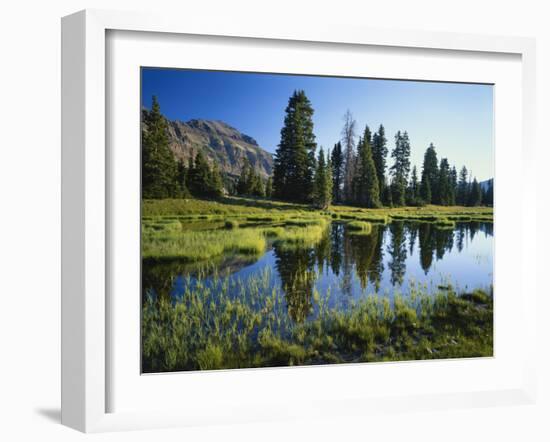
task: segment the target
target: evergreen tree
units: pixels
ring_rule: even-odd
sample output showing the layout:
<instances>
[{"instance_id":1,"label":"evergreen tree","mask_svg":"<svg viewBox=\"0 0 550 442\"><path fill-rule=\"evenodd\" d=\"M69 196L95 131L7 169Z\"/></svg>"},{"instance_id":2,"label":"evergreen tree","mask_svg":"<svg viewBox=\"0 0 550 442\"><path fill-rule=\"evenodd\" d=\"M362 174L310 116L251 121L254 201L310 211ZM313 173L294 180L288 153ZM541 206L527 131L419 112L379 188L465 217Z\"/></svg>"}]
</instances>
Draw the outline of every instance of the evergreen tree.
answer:
<instances>
[{"instance_id":1,"label":"evergreen tree","mask_svg":"<svg viewBox=\"0 0 550 442\"><path fill-rule=\"evenodd\" d=\"M236 190L239 195L251 195L252 191L252 185L253 173L252 167L248 159L249 158L245 158L237 184Z\"/></svg>"},{"instance_id":2,"label":"evergreen tree","mask_svg":"<svg viewBox=\"0 0 550 442\"><path fill-rule=\"evenodd\" d=\"M430 202L432 198L431 187L429 179L423 176L423 178L420 184L420 195L423 202Z\"/></svg>"},{"instance_id":3,"label":"evergreen tree","mask_svg":"<svg viewBox=\"0 0 550 442\"><path fill-rule=\"evenodd\" d=\"M342 139L344 146L344 171L343 194L343 199L348 202L352 202L354 197L353 180L355 174L356 156L355 152L356 122L348 109L344 117L344 126L342 130Z\"/></svg>"},{"instance_id":4,"label":"evergreen tree","mask_svg":"<svg viewBox=\"0 0 550 442\"><path fill-rule=\"evenodd\" d=\"M493 196L493 181L491 178L488 183L487 188L485 192L485 197L483 203L484 205L489 206L493 206L494 197Z\"/></svg>"},{"instance_id":5,"label":"evergreen tree","mask_svg":"<svg viewBox=\"0 0 550 442\"><path fill-rule=\"evenodd\" d=\"M206 158L200 149L193 160L190 164L188 175L188 186L190 191L193 196L212 198L216 198L222 196L223 192L223 183L218 166L216 165L211 169Z\"/></svg>"},{"instance_id":6,"label":"evergreen tree","mask_svg":"<svg viewBox=\"0 0 550 442\"><path fill-rule=\"evenodd\" d=\"M378 179L374 162L372 157L371 138L371 134L368 126L366 126L363 138L360 141L358 147L356 173L355 186L355 203L363 207L375 208L380 207L380 195Z\"/></svg>"},{"instance_id":7,"label":"evergreen tree","mask_svg":"<svg viewBox=\"0 0 550 442\"><path fill-rule=\"evenodd\" d=\"M450 200L449 205L456 205L456 196L458 184L458 180L457 171L455 166L453 166L450 172L450 190L451 188L450 196Z\"/></svg>"},{"instance_id":8,"label":"evergreen tree","mask_svg":"<svg viewBox=\"0 0 550 442\"><path fill-rule=\"evenodd\" d=\"M421 198L428 204L438 201L439 196L438 193L438 177L439 173L437 155L432 142L426 151L424 157L421 184Z\"/></svg>"},{"instance_id":9,"label":"evergreen tree","mask_svg":"<svg viewBox=\"0 0 550 442\"><path fill-rule=\"evenodd\" d=\"M408 204L413 205L417 205L419 201L420 185L418 181L417 167L414 165L412 170L410 183L409 187L409 191Z\"/></svg>"},{"instance_id":10,"label":"evergreen tree","mask_svg":"<svg viewBox=\"0 0 550 442\"><path fill-rule=\"evenodd\" d=\"M407 186L408 176L410 169L410 144L408 135L406 131L402 134L399 130L395 137L395 147L392 151L391 155L394 160L394 163L390 169L392 176L392 190L393 204L396 206L401 206L405 205L405 195Z\"/></svg>"},{"instance_id":11,"label":"evergreen tree","mask_svg":"<svg viewBox=\"0 0 550 442\"><path fill-rule=\"evenodd\" d=\"M449 164L447 158L442 158L440 164L439 170L438 191L438 200L435 202L438 204L447 206L451 204L452 197L451 192L451 181Z\"/></svg>"},{"instance_id":12,"label":"evergreen tree","mask_svg":"<svg viewBox=\"0 0 550 442\"><path fill-rule=\"evenodd\" d=\"M385 185L386 161L387 155L388 154L387 141L385 135L385 130L383 125L380 125L377 133L373 135L372 152L373 160L375 165L379 186L380 195L380 199L383 200L384 189Z\"/></svg>"},{"instance_id":13,"label":"evergreen tree","mask_svg":"<svg viewBox=\"0 0 550 442\"><path fill-rule=\"evenodd\" d=\"M469 194L468 175L468 171L464 165L460 171L458 184L457 189L456 201L458 205L464 206L468 205Z\"/></svg>"},{"instance_id":14,"label":"evergreen tree","mask_svg":"<svg viewBox=\"0 0 550 442\"><path fill-rule=\"evenodd\" d=\"M261 198L265 196L265 187L263 182L261 178L257 173L253 172L250 178L250 184L249 182L250 191L250 195Z\"/></svg>"},{"instance_id":15,"label":"evergreen tree","mask_svg":"<svg viewBox=\"0 0 550 442\"><path fill-rule=\"evenodd\" d=\"M284 125L281 131L281 139L275 155L273 185L275 194L279 199L301 202L307 202L311 199L313 183L313 176L315 165L315 154L316 144L313 132L313 109L304 91L300 90L293 93L289 100L285 113Z\"/></svg>"},{"instance_id":16,"label":"evergreen tree","mask_svg":"<svg viewBox=\"0 0 550 442\"><path fill-rule=\"evenodd\" d=\"M189 191L187 187L187 178L188 172L183 161L178 161L177 166L177 181L179 188L179 193L181 197L186 198L190 197Z\"/></svg>"},{"instance_id":17,"label":"evergreen tree","mask_svg":"<svg viewBox=\"0 0 550 442\"><path fill-rule=\"evenodd\" d=\"M142 192L143 198L163 198L174 197L178 195L180 190L180 186L178 182L178 166L174 156L169 147L167 131L167 124L165 119L160 112L160 106L155 96L153 96L151 112L144 114L144 124L142 130Z\"/></svg>"},{"instance_id":18,"label":"evergreen tree","mask_svg":"<svg viewBox=\"0 0 550 442\"><path fill-rule=\"evenodd\" d=\"M471 206L479 206L481 203L481 188L476 178L475 177L471 185L470 190L468 205Z\"/></svg>"},{"instance_id":19,"label":"evergreen tree","mask_svg":"<svg viewBox=\"0 0 550 442\"><path fill-rule=\"evenodd\" d=\"M342 202L342 189L344 173L344 158L342 150L342 146L340 142L337 142L334 147L331 154L332 173L333 185L333 201L336 203Z\"/></svg>"},{"instance_id":20,"label":"evergreen tree","mask_svg":"<svg viewBox=\"0 0 550 442\"><path fill-rule=\"evenodd\" d=\"M319 152L314 181L313 201L315 206L320 209L325 209L329 207L332 197L332 180L330 167L328 167L326 163L323 149L321 148Z\"/></svg>"},{"instance_id":21,"label":"evergreen tree","mask_svg":"<svg viewBox=\"0 0 550 442\"><path fill-rule=\"evenodd\" d=\"M213 198L218 198L222 196L224 191L223 181L219 167L215 162L210 171L209 179L206 191L207 196Z\"/></svg>"}]
</instances>

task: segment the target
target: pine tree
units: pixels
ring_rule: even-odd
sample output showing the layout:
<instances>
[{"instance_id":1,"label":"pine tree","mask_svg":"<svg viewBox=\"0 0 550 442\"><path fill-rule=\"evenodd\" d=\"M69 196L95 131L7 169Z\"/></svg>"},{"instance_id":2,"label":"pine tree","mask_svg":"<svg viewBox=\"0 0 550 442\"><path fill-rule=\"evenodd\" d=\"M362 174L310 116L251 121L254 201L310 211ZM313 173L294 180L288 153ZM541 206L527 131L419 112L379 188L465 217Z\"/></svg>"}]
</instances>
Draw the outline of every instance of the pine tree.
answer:
<instances>
[{"instance_id":1,"label":"pine tree","mask_svg":"<svg viewBox=\"0 0 550 442\"><path fill-rule=\"evenodd\" d=\"M224 191L223 182L220 170L218 165L215 163L210 171L208 185L206 191L207 196L213 198L218 198L222 196Z\"/></svg>"},{"instance_id":2,"label":"pine tree","mask_svg":"<svg viewBox=\"0 0 550 442\"><path fill-rule=\"evenodd\" d=\"M457 171L455 166L454 165L451 169L450 174L450 200L449 205L453 205L452 206L456 205L456 197L458 184L458 180Z\"/></svg>"},{"instance_id":3,"label":"pine tree","mask_svg":"<svg viewBox=\"0 0 550 442\"><path fill-rule=\"evenodd\" d=\"M373 160L375 165L379 186L380 195L380 199L383 200L384 189L385 185L386 161L387 156L388 152L387 143L384 126L381 124L379 127L378 132L374 134L373 139L372 148L372 152Z\"/></svg>"},{"instance_id":4,"label":"pine tree","mask_svg":"<svg viewBox=\"0 0 550 442\"><path fill-rule=\"evenodd\" d=\"M190 164L188 175L188 186L190 191L193 196L212 198L216 198L222 196L223 192L223 183L218 166L216 165L211 169L204 155L200 149L193 160Z\"/></svg>"},{"instance_id":5,"label":"pine tree","mask_svg":"<svg viewBox=\"0 0 550 442\"><path fill-rule=\"evenodd\" d=\"M418 204L420 187L418 180L417 168L415 164L412 170L410 183L409 188L409 193L408 204L413 205L414 205Z\"/></svg>"},{"instance_id":6,"label":"pine tree","mask_svg":"<svg viewBox=\"0 0 550 442\"><path fill-rule=\"evenodd\" d=\"M253 170L248 158L245 158L237 184L236 188L238 195L250 195L252 190L251 185Z\"/></svg>"},{"instance_id":7,"label":"pine tree","mask_svg":"<svg viewBox=\"0 0 550 442\"><path fill-rule=\"evenodd\" d=\"M470 192L468 201L468 205L471 206L479 206L481 203L481 188L476 178L474 178L470 188Z\"/></svg>"},{"instance_id":8,"label":"pine tree","mask_svg":"<svg viewBox=\"0 0 550 442\"><path fill-rule=\"evenodd\" d=\"M371 133L367 125L363 137L358 145L357 160L355 186L355 203L363 207L376 208L380 207L380 195L378 179L374 162L372 157L371 138Z\"/></svg>"},{"instance_id":9,"label":"pine tree","mask_svg":"<svg viewBox=\"0 0 550 442\"><path fill-rule=\"evenodd\" d=\"M313 132L313 109L304 91L300 90L293 93L289 100L285 113L284 125L281 131L281 139L275 155L273 185L275 194L278 198L290 201L307 202L311 199L313 183L313 176L315 165L315 154L316 144Z\"/></svg>"},{"instance_id":10,"label":"pine tree","mask_svg":"<svg viewBox=\"0 0 550 442\"><path fill-rule=\"evenodd\" d=\"M353 116L348 109L344 117L344 126L342 130L342 139L344 146L344 171L343 194L343 199L348 202L352 202L354 197L353 193L353 179L355 175L356 156L355 152L356 122L353 118Z\"/></svg>"},{"instance_id":11,"label":"pine tree","mask_svg":"<svg viewBox=\"0 0 550 442\"><path fill-rule=\"evenodd\" d=\"M439 197L438 190L438 177L439 173L437 155L433 143L430 143L430 145L426 151L424 157L422 174L421 195L422 199L428 204L438 201Z\"/></svg>"},{"instance_id":12,"label":"pine tree","mask_svg":"<svg viewBox=\"0 0 550 442\"><path fill-rule=\"evenodd\" d=\"M249 185L250 189L250 193L252 196L259 197L261 198L265 196L265 187L261 178L257 173L253 172L250 178L250 181Z\"/></svg>"},{"instance_id":13,"label":"pine tree","mask_svg":"<svg viewBox=\"0 0 550 442\"><path fill-rule=\"evenodd\" d=\"M395 147L392 151L391 155L394 160L394 163L390 169L392 176L392 190L393 204L397 206L401 206L405 205L405 195L407 186L408 176L410 169L410 144L408 135L406 131L402 134L399 130L395 136Z\"/></svg>"},{"instance_id":14,"label":"pine tree","mask_svg":"<svg viewBox=\"0 0 550 442\"><path fill-rule=\"evenodd\" d=\"M457 204L465 206L468 204L469 195L468 176L468 171L464 165L460 171L457 191L456 200Z\"/></svg>"},{"instance_id":15,"label":"pine tree","mask_svg":"<svg viewBox=\"0 0 550 442\"><path fill-rule=\"evenodd\" d=\"M315 206L320 209L326 209L330 205L332 196L332 180L330 168L326 163L323 149L321 147L318 157L314 180L314 184L313 201Z\"/></svg>"},{"instance_id":16,"label":"pine tree","mask_svg":"<svg viewBox=\"0 0 550 442\"><path fill-rule=\"evenodd\" d=\"M167 131L167 124L165 119L160 112L160 106L155 96L153 96L151 111L145 114L144 119L144 124L142 128L142 192L143 198L161 198L174 197L179 194L180 186L178 182L178 166L174 156L169 147Z\"/></svg>"},{"instance_id":17,"label":"pine tree","mask_svg":"<svg viewBox=\"0 0 550 442\"><path fill-rule=\"evenodd\" d=\"M342 202L342 189L344 173L344 159L342 150L342 146L340 142L335 144L335 145L332 151L331 158L332 169L333 189L333 201L336 203Z\"/></svg>"},{"instance_id":18,"label":"pine tree","mask_svg":"<svg viewBox=\"0 0 550 442\"><path fill-rule=\"evenodd\" d=\"M428 203L431 201L432 197L430 181L423 175L422 182L421 180L420 187L420 193L422 200L424 203Z\"/></svg>"},{"instance_id":19,"label":"pine tree","mask_svg":"<svg viewBox=\"0 0 550 442\"><path fill-rule=\"evenodd\" d=\"M484 205L489 206L493 206L494 200L494 198L493 193L494 193L493 186L493 179L489 180L487 188L485 194L485 198Z\"/></svg>"},{"instance_id":20,"label":"pine tree","mask_svg":"<svg viewBox=\"0 0 550 442\"><path fill-rule=\"evenodd\" d=\"M438 189L438 200L435 202L438 204L448 206L451 202L451 190L450 186L451 182L449 164L447 158L442 158L440 164L439 170Z\"/></svg>"}]
</instances>

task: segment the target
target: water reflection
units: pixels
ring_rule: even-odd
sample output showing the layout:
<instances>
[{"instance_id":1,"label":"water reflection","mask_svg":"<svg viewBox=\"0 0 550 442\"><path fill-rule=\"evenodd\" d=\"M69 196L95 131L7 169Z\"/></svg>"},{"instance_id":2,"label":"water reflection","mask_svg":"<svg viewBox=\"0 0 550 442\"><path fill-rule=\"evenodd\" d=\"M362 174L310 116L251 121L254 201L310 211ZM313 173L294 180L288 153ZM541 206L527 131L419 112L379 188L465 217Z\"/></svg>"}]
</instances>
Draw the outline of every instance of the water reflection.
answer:
<instances>
[{"instance_id":1,"label":"water reflection","mask_svg":"<svg viewBox=\"0 0 550 442\"><path fill-rule=\"evenodd\" d=\"M331 294L330 304L333 308L346 309L355 298L366 293L392 294L395 289L406 293L411 281L424 285L428 291L435 291L440 286L450 284L461 289L488 288L492 283L492 264L493 224L476 222L458 223L454 229L441 229L430 223L395 221L388 225L374 225L370 235L357 235L347 231L345 224L333 222L320 242L312 247L291 247L287 244L274 242L260 259L236 255L223 256L218 261L190 265L174 261L161 263L150 261L143 261L143 291L144 295L182 297L188 286L194 284L199 274L208 288L208 280L218 274L241 280L259 275L266 267L272 269L273 285L279 287L284 295L288 313L294 321L301 322L315 314L315 292Z\"/></svg>"}]
</instances>

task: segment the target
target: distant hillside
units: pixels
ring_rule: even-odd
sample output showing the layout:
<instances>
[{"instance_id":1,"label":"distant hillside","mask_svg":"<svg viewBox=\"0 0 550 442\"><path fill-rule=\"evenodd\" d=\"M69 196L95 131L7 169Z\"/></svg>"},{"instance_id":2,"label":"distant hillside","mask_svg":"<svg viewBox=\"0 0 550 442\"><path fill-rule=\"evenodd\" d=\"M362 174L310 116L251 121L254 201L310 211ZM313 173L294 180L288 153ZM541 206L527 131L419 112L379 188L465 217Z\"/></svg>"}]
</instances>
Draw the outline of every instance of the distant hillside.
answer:
<instances>
[{"instance_id":1,"label":"distant hillside","mask_svg":"<svg viewBox=\"0 0 550 442\"><path fill-rule=\"evenodd\" d=\"M202 150L209 160L218 164L222 172L230 176L236 177L240 174L245 158L249 160L256 171L265 179L272 174L273 160L272 155L260 147L253 138L240 132L222 121L200 120L193 119L187 122L167 120L170 143L170 147L175 156L187 164L191 156ZM149 111L143 110L144 115Z\"/></svg>"},{"instance_id":2,"label":"distant hillside","mask_svg":"<svg viewBox=\"0 0 550 442\"><path fill-rule=\"evenodd\" d=\"M487 180L479 182L482 191L486 191L493 182L493 178Z\"/></svg>"}]
</instances>

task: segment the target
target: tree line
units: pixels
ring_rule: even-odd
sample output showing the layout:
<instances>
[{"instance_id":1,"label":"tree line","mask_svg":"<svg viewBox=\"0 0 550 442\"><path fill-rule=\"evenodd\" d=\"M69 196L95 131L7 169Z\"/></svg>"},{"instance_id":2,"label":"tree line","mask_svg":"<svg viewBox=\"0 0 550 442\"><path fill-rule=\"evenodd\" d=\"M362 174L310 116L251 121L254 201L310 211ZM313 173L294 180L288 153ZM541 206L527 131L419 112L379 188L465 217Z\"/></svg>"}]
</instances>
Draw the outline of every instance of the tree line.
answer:
<instances>
[{"instance_id":1,"label":"tree line","mask_svg":"<svg viewBox=\"0 0 550 442\"><path fill-rule=\"evenodd\" d=\"M298 90L289 98L280 139L274 158L273 175L266 180L261 177L246 158L236 182L222 174L217 164L210 164L200 149L191 158L188 164L178 160L170 150L166 118L162 116L157 98L153 97L151 111L143 113L142 138L142 198L218 198L227 193L311 204L322 209L333 203L372 208L430 204L476 206L493 204L493 181L483 190L475 177L473 179L464 165L459 172L443 157L439 162L434 144L430 144L425 153L421 173L410 162L411 148L408 133L398 131L394 138L394 148L389 150L383 124L373 134L367 124L357 137L357 124L350 111L345 114L341 138L326 155L322 147L318 149L313 128L313 108L304 91ZM387 164L388 153L393 163Z\"/></svg>"},{"instance_id":2,"label":"tree line","mask_svg":"<svg viewBox=\"0 0 550 442\"><path fill-rule=\"evenodd\" d=\"M380 125L374 134L367 124L361 134L357 137L357 123L349 111L345 114L341 138L334 146L326 162L321 148L317 159L315 153L317 147L313 130L313 108L304 91L295 91L289 100L281 133L281 140L276 152L274 161L273 194L277 199L305 203L312 203L318 207L325 207L332 203L346 204L369 208L390 207L410 205L419 206L424 204L477 206L493 204L492 180L486 189L482 189L476 178L472 179L464 165L458 175L455 166L451 166L447 158L438 159L434 145L430 144L425 153L420 177L416 166L411 167L411 146L407 131L398 131L394 138L394 148L389 152L384 126ZM391 165L385 162L390 153ZM327 182L325 177L330 177L331 183Z\"/></svg>"}]
</instances>

